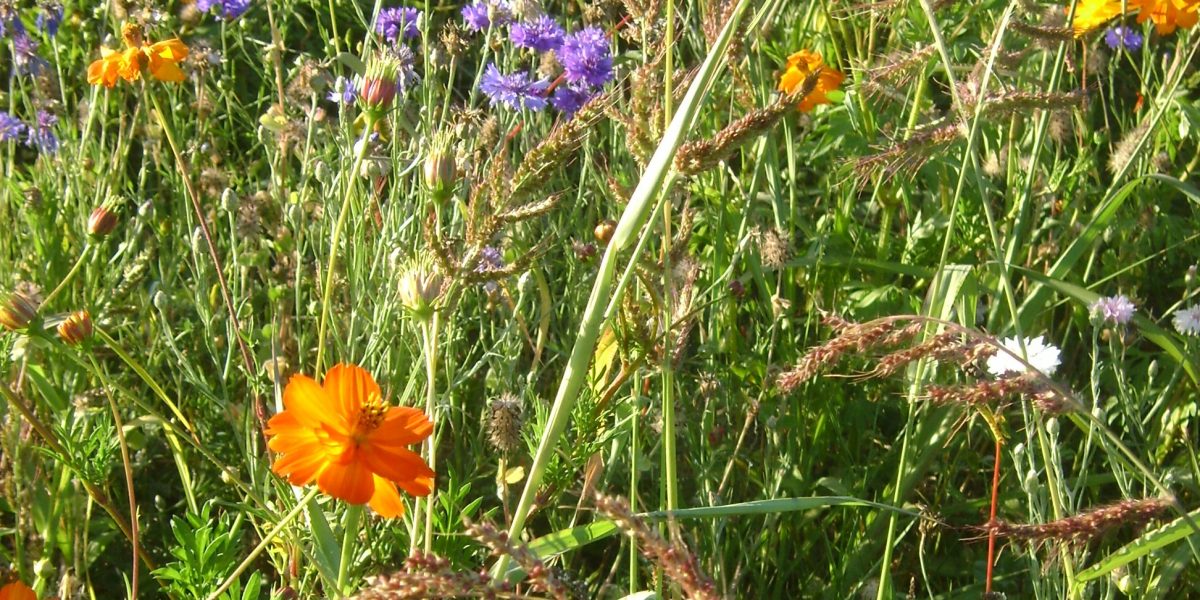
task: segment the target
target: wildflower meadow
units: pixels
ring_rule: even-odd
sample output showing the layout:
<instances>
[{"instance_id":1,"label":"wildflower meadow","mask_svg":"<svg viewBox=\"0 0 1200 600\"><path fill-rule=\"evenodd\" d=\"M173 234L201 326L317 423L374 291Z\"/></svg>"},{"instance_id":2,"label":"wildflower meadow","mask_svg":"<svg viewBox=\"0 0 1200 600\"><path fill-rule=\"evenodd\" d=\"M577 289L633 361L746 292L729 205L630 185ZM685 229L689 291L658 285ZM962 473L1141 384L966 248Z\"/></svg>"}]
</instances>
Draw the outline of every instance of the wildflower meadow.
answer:
<instances>
[{"instance_id":1,"label":"wildflower meadow","mask_svg":"<svg viewBox=\"0 0 1200 600\"><path fill-rule=\"evenodd\" d=\"M1190 176L1200 163L1200 0L0 0L0 397L0 600L532 598L581 599L1200 599L1200 190Z\"/></svg>"}]
</instances>

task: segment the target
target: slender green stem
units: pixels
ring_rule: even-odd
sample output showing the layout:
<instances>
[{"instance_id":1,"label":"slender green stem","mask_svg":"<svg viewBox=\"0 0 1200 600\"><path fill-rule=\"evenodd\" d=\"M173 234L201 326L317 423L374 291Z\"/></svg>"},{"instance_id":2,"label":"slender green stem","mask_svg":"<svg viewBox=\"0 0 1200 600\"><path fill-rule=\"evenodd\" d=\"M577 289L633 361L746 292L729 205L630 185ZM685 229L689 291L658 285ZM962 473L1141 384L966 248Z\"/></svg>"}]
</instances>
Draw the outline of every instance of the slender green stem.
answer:
<instances>
[{"instance_id":1,"label":"slender green stem","mask_svg":"<svg viewBox=\"0 0 1200 600\"><path fill-rule=\"evenodd\" d=\"M93 353L86 352L93 372L101 382L103 393L107 400L112 414L123 466L129 504L131 541L133 556L131 568L130 594L131 598L136 598L138 594L139 582L139 555L140 551L138 515L133 476L132 464L128 445L124 430L124 424L107 378L96 361Z\"/></svg>"},{"instance_id":2,"label":"slender green stem","mask_svg":"<svg viewBox=\"0 0 1200 600\"><path fill-rule=\"evenodd\" d=\"M346 513L336 586L337 597L343 597L347 595L346 585L351 563L353 562L362 514L364 509L362 505L349 505Z\"/></svg>"},{"instance_id":3,"label":"slender green stem","mask_svg":"<svg viewBox=\"0 0 1200 600\"><path fill-rule=\"evenodd\" d=\"M436 471L436 465L437 461L436 452L440 418L438 414L436 384L438 348L439 312L435 312L424 329L426 350L425 357L427 382L426 395L426 412L433 425L433 431L427 441L427 457L429 467ZM424 550L427 555L432 553L433 527L433 510L436 487L424 500L426 507L425 513Z\"/></svg>"},{"instance_id":4,"label":"slender green stem","mask_svg":"<svg viewBox=\"0 0 1200 600\"><path fill-rule=\"evenodd\" d=\"M353 162L341 208L331 237L330 256L327 264L321 302L321 314L318 331L318 346L315 367L315 372L320 373L322 369L334 277L337 265L338 251L342 234L346 224L356 183L359 177L359 173L368 150L370 133L374 127L376 120L369 111L366 118L363 136Z\"/></svg>"},{"instance_id":5,"label":"slender green stem","mask_svg":"<svg viewBox=\"0 0 1200 600\"><path fill-rule=\"evenodd\" d=\"M320 492L319 488L313 487L264 537L237 567L231 572L217 589L208 596L206 600L217 600L261 554L303 510L306 505Z\"/></svg>"},{"instance_id":6,"label":"slender green stem","mask_svg":"<svg viewBox=\"0 0 1200 600\"><path fill-rule=\"evenodd\" d=\"M84 247L68 273L59 283L42 301L42 306L50 306L50 304L67 286L72 279L77 275L93 247L90 243L85 243Z\"/></svg>"}]
</instances>

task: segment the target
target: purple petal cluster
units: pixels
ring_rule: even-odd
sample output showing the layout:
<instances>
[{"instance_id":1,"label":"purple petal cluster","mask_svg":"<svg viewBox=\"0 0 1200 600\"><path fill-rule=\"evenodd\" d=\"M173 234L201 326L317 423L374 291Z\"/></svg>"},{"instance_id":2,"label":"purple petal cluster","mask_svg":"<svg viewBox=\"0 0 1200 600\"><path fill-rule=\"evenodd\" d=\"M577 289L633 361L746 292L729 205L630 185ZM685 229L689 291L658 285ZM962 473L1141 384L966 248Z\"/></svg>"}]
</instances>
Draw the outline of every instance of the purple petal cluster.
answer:
<instances>
[{"instance_id":1,"label":"purple petal cluster","mask_svg":"<svg viewBox=\"0 0 1200 600\"><path fill-rule=\"evenodd\" d=\"M507 75L502 73L494 63L489 63L480 83L480 88L489 98L491 105L502 104L510 108L517 110L524 108L534 111L539 111L545 108L547 104L545 93L548 86L547 82L543 80L533 80L528 71L517 71Z\"/></svg>"},{"instance_id":2,"label":"purple petal cluster","mask_svg":"<svg viewBox=\"0 0 1200 600\"><path fill-rule=\"evenodd\" d=\"M15 117L6 112L0 111L0 142L19 141L24 134L26 129L25 124Z\"/></svg>"},{"instance_id":3,"label":"purple petal cluster","mask_svg":"<svg viewBox=\"0 0 1200 600\"><path fill-rule=\"evenodd\" d=\"M543 15L532 21L513 23L510 28L510 40L516 47L529 48L542 52L556 50L563 42L565 31L550 15Z\"/></svg>"},{"instance_id":4,"label":"purple petal cluster","mask_svg":"<svg viewBox=\"0 0 1200 600\"><path fill-rule=\"evenodd\" d=\"M566 85L561 85L555 89L550 103L559 111L569 116L577 112L579 109L596 96L597 92L588 86L575 84L570 84Z\"/></svg>"},{"instance_id":5,"label":"purple petal cluster","mask_svg":"<svg viewBox=\"0 0 1200 600\"><path fill-rule=\"evenodd\" d=\"M55 1L41 4L39 13L36 18L36 25L38 29L45 32L51 37L56 36L60 24L64 15L64 6L59 2Z\"/></svg>"},{"instance_id":6,"label":"purple petal cluster","mask_svg":"<svg viewBox=\"0 0 1200 600\"><path fill-rule=\"evenodd\" d=\"M613 62L607 37L601 29L596 27L588 27L577 32L565 36L563 42L556 52L559 61L563 66L565 78L568 82L577 84L582 83L598 87L605 85L613 78Z\"/></svg>"},{"instance_id":7,"label":"purple petal cluster","mask_svg":"<svg viewBox=\"0 0 1200 600\"><path fill-rule=\"evenodd\" d=\"M247 12L251 4L251 0L196 0L195 7L201 12L206 13L210 11L214 8L218 8L221 15L226 21L232 21L237 19Z\"/></svg>"},{"instance_id":8,"label":"purple petal cluster","mask_svg":"<svg viewBox=\"0 0 1200 600\"><path fill-rule=\"evenodd\" d=\"M381 10L376 21L376 32L390 42L395 43L402 38L415 38L420 35L419 22L421 12L415 8L405 7L396 7Z\"/></svg>"},{"instance_id":9,"label":"purple petal cluster","mask_svg":"<svg viewBox=\"0 0 1200 600\"><path fill-rule=\"evenodd\" d=\"M497 270L503 268L505 265L502 254L498 248L491 246L486 246L481 250L480 257L480 261L475 268L475 271L479 273L485 273ZM493 293L498 290L498 284L494 281L488 281L483 284L485 289L489 293Z\"/></svg>"},{"instance_id":10,"label":"purple petal cluster","mask_svg":"<svg viewBox=\"0 0 1200 600\"><path fill-rule=\"evenodd\" d=\"M38 54L39 43L31 37L23 27L14 28L12 40L14 59L14 64L17 74L39 76L50 64ZM18 19L14 23L21 24Z\"/></svg>"},{"instance_id":11,"label":"purple petal cluster","mask_svg":"<svg viewBox=\"0 0 1200 600\"><path fill-rule=\"evenodd\" d=\"M1121 47L1131 52L1135 52L1141 48L1144 40L1143 36L1137 31L1127 26L1119 25L1108 29L1105 34L1105 42L1111 49L1116 50Z\"/></svg>"},{"instance_id":12,"label":"purple petal cluster","mask_svg":"<svg viewBox=\"0 0 1200 600\"><path fill-rule=\"evenodd\" d=\"M338 75L326 98L332 102L344 105L352 105L355 101L357 97L357 87L354 81Z\"/></svg>"},{"instance_id":13,"label":"purple petal cluster","mask_svg":"<svg viewBox=\"0 0 1200 600\"><path fill-rule=\"evenodd\" d=\"M1131 320L1136 308L1133 302L1127 297L1123 295L1108 297L1101 297L1090 305L1090 311L1094 317L1100 321L1120 325L1126 324Z\"/></svg>"},{"instance_id":14,"label":"purple petal cluster","mask_svg":"<svg viewBox=\"0 0 1200 600\"><path fill-rule=\"evenodd\" d=\"M36 125L28 128L27 146L35 147L44 154L52 154L58 151L60 143L53 130L58 120L57 116L45 111L38 111Z\"/></svg>"},{"instance_id":15,"label":"purple petal cluster","mask_svg":"<svg viewBox=\"0 0 1200 600\"><path fill-rule=\"evenodd\" d=\"M475 31L483 31L492 26L500 27L511 23L513 19L511 8L507 0L477 0L476 2L466 5L461 9L461 14L468 29Z\"/></svg>"}]
</instances>

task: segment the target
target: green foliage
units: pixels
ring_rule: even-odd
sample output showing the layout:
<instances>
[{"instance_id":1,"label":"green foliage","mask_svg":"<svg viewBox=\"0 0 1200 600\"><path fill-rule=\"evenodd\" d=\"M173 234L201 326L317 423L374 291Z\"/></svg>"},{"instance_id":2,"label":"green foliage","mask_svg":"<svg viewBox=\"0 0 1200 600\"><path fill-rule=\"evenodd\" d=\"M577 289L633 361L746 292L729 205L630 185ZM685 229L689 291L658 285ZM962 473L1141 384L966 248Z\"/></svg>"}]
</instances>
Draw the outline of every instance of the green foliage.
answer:
<instances>
[{"instance_id":1,"label":"green foliage","mask_svg":"<svg viewBox=\"0 0 1200 600\"><path fill-rule=\"evenodd\" d=\"M207 598L233 570L241 558L243 516L220 511L214 518L214 510L218 510L216 502L208 502L196 513L188 512L181 518L171 519L171 530L174 540L168 550L173 560L152 574L166 582L165 591L177 597L194 598ZM222 600L251 600L261 598L262 574L254 571L246 580L243 589L240 578L235 580L231 588L218 597Z\"/></svg>"}]
</instances>

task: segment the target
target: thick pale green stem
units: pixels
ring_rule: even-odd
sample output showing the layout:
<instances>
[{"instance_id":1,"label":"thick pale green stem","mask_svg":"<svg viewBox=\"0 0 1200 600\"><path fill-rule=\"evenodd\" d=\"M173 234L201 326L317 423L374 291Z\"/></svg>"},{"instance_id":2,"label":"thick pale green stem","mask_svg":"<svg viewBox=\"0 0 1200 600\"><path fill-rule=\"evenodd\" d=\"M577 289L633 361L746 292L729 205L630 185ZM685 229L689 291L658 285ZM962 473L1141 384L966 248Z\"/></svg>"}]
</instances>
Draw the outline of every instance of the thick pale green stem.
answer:
<instances>
[{"instance_id":1,"label":"thick pale green stem","mask_svg":"<svg viewBox=\"0 0 1200 600\"><path fill-rule=\"evenodd\" d=\"M425 328L427 390L426 399L426 411L428 416L433 424L433 431L427 441L427 458L429 467L436 471L436 451L439 422L437 404L436 381L436 373L438 350L439 315L436 311ZM426 554L432 554L433 526L433 508L436 489L433 489L424 501L426 506L425 516L424 549Z\"/></svg>"},{"instance_id":2,"label":"thick pale green stem","mask_svg":"<svg viewBox=\"0 0 1200 600\"><path fill-rule=\"evenodd\" d=\"M85 245L76 261L68 273L60 282L42 301L42 306L49 306L52 301L64 290L69 283L77 274L86 260L92 248L91 243Z\"/></svg>"},{"instance_id":3,"label":"thick pale green stem","mask_svg":"<svg viewBox=\"0 0 1200 600\"><path fill-rule=\"evenodd\" d=\"M671 166L685 133L692 127L699 109L723 61L729 44L751 0L740 0L714 46L710 50L632 195L601 261L598 273L581 320L577 336L536 452L509 531L510 539L519 540L550 460L570 419L571 414L585 380L604 318L604 308L608 305L617 266L618 254L625 249L645 222L658 197L671 177ZM502 576L508 568L508 559L501 556L494 569L494 574ZM630 256L627 260L636 261L638 256Z\"/></svg>"},{"instance_id":4,"label":"thick pale green stem","mask_svg":"<svg viewBox=\"0 0 1200 600\"><path fill-rule=\"evenodd\" d=\"M360 520L363 512L363 505L349 505L345 518L343 535L336 586L338 598L347 596L346 585L350 567L354 557L354 551L356 547Z\"/></svg>"}]
</instances>

